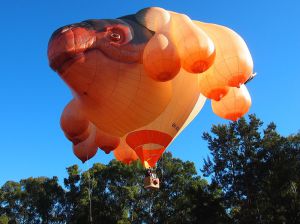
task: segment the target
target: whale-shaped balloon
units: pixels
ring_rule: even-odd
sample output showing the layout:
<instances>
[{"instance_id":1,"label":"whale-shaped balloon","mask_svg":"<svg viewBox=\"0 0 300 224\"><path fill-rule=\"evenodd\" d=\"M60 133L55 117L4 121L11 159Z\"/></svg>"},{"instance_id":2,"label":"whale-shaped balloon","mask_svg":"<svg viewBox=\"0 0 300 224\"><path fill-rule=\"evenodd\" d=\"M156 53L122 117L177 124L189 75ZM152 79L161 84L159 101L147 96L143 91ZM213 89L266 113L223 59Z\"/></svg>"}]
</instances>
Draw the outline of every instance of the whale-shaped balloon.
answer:
<instances>
[{"instance_id":1,"label":"whale-shaped balloon","mask_svg":"<svg viewBox=\"0 0 300 224\"><path fill-rule=\"evenodd\" d=\"M227 112L234 115L234 120L243 115L249 110L250 103L246 103L242 100L247 98L247 102L251 102L249 96L243 97L243 93L248 93L243 84L252 76L253 62L246 44L238 34L223 26L191 20L187 15L182 14L155 7L140 10L135 14L124 16L117 19L91 19L65 26L55 31L50 39L48 47L48 55L50 67L57 72L71 90L73 98L64 110L61 120L61 126L67 138L72 141L75 154L82 160L88 159L95 154L95 148L100 148L107 152L116 149L115 157L125 163L129 163L139 157L145 167L153 167L164 151L178 135L195 117L199 113L207 98L213 99L214 112L224 118L233 119L232 117L220 111L222 107L229 108ZM239 92L239 97L224 97ZM243 91L230 91L241 86ZM242 108L236 105L243 101Z\"/></svg>"}]
</instances>

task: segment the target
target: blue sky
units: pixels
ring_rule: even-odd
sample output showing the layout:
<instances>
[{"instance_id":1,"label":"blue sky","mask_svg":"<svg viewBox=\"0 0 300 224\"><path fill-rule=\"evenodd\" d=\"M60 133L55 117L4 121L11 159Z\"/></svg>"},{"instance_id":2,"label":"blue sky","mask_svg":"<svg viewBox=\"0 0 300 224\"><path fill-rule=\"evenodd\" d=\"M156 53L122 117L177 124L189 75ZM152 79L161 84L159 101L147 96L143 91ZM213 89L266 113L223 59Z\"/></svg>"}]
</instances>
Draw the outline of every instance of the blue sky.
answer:
<instances>
[{"instance_id":1,"label":"blue sky","mask_svg":"<svg viewBox=\"0 0 300 224\"><path fill-rule=\"evenodd\" d=\"M57 176L61 179L66 176L65 168L74 164L79 164L83 170L95 162L107 163L113 157L100 152L86 165L81 165L80 161L73 155L70 142L65 138L60 128L59 121L62 110L71 98L70 91L58 76L49 68L47 58L47 43L52 32L58 27L90 18L114 18L124 15L134 13L142 8L150 6L158 6L189 15L192 19L225 25L235 30L244 38L252 54L256 71L258 75L248 86L252 99L252 106L249 113L254 113L266 123L273 121L277 124L280 133L286 135L298 132L300 128L300 95L299 91L300 79L300 31L299 27L300 15L300 1L253 0L249 1L235 0L219 1L189 0L116 0L102 1L98 0L82 1L57 0L39 1L12 0L1 2L0 13L1 26L0 31L0 125L0 186L8 180L18 180L32 176ZM228 123L213 114L208 100L203 109L197 117L173 143L168 150L172 152L174 156L195 162L197 169L201 168L203 160L209 154L206 143L201 138L201 134L205 131L209 131L212 124Z\"/></svg>"}]
</instances>

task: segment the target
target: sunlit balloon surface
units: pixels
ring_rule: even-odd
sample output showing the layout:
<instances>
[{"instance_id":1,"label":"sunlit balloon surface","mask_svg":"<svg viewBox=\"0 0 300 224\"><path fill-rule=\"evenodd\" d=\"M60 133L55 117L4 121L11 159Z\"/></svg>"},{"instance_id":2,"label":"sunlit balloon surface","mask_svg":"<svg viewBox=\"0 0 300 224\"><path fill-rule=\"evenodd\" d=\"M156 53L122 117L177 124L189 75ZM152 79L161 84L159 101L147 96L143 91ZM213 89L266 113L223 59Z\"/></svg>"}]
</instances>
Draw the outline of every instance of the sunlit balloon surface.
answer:
<instances>
[{"instance_id":1,"label":"sunlit balloon surface","mask_svg":"<svg viewBox=\"0 0 300 224\"><path fill-rule=\"evenodd\" d=\"M141 10L135 14L121 17L117 19L93 20L88 20L65 26L55 31L49 41L48 50L49 63L52 69L58 73L72 91L74 98L64 109L61 119L61 126L67 138L73 142L73 150L75 155L84 162L94 156L99 148L108 153L114 150L115 158L129 165L134 160L140 159L145 167L153 167L168 146L178 135L195 117L199 113L207 98L211 99L214 113L225 119L236 120L248 112L251 105L251 99L245 84L251 77L253 72L253 60L246 44L240 36L229 28L219 25L192 20L186 15L154 7Z\"/></svg>"}]
</instances>

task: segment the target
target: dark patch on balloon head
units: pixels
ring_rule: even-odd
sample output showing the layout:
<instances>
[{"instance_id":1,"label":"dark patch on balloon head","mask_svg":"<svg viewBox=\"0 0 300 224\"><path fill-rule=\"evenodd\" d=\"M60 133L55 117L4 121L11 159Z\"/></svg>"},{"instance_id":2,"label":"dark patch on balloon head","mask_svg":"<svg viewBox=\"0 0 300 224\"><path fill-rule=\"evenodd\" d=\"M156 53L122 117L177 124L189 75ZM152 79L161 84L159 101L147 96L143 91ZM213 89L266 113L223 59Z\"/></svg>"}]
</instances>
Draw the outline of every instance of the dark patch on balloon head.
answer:
<instances>
[{"instance_id":1,"label":"dark patch on balloon head","mask_svg":"<svg viewBox=\"0 0 300 224\"><path fill-rule=\"evenodd\" d=\"M135 15L125 15L127 16L120 17L117 19L123 20L131 25L134 31L134 33L137 38L134 38L133 43L139 44L142 43L148 42L151 37L155 34L155 32L150 30L142 24L136 19Z\"/></svg>"},{"instance_id":2,"label":"dark patch on balloon head","mask_svg":"<svg viewBox=\"0 0 300 224\"><path fill-rule=\"evenodd\" d=\"M120 21L119 21L115 19L90 19L88 20L82 21L81 24L88 24L90 27L90 29L95 30L97 32L104 32L106 29L106 27L120 24ZM126 25L128 24L123 24Z\"/></svg>"},{"instance_id":3,"label":"dark patch on balloon head","mask_svg":"<svg viewBox=\"0 0 300 224\"><path fill-rule=\"evenodd\" d=\"M146 15L149 13L147 12L153 8L151 7L147 7L149 8L145 8L139 11L134 15L133 15L138 22L139 23L146 28L147 28L146 25L146 19L145 21ZM137 18L138 16L138 20Z\"/></svg>"}]
</instances>

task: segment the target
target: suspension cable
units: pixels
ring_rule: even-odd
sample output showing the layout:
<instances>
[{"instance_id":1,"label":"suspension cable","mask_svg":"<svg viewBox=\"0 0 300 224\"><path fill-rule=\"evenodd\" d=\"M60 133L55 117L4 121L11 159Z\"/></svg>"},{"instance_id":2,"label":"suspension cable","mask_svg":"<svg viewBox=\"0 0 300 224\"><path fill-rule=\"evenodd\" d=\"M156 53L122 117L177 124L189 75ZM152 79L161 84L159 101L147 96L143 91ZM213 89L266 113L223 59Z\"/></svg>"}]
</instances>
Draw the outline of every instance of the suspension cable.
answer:
<instances>
[{"instance_id":1,"label":"suspension cable","mask_svg":"<svg viewBox=\"0 0 300 224\"><path fill-rule=\"evenodd\" d=\"M161 179L163 182L164 172L164 154L166 153L162 154L161 161Z\"/></svg>"}]
</instances>

